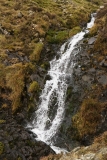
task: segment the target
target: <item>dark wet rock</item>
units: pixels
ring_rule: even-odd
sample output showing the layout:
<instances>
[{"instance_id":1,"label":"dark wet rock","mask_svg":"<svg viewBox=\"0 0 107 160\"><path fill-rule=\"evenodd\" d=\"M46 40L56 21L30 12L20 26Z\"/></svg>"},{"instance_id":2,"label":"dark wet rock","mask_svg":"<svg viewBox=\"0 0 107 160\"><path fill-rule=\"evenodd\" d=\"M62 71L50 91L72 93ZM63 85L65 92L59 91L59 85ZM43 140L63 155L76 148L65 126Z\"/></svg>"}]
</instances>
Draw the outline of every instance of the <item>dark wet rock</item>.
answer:
<instances>
[{"instance_id":1,"label":"dark wet rock","mask_svg":"<svg viewBox=\"0 0 107 160\"><path fill-rule=\"evenodd\" d=\"M95 37L91 37L88 41L88 44L91 45L96 41L96 38Z\"/></svg>"},{"instance_id":2,"label":"dark wet rock","mask_svg":"<svg viewBox=\"0 0 107 160\"><path fill-rule=\"evenodd\" d=\"M71 75L66 75L65 80L66 78L66 82L67 84L71 83Z\"/></svg>"},{"instance_id":3,"label":"dark wet rock","mask_svg":"<svg viewBox=\"0 0 107 160\"><path fill-rule=\"evenodd\" d=\"M104 90L99 97L100 101L105 102L107 101L107 90Z\"/></svg>"},{"instance_id":4,"label":"dark wet rock","mask_svg":"<svg viewBox=\"0 0 107 160\"><path fill-rule=\"evenodd\" d=\"M28 136L26 133L22 133L21 136L21 137L23 140L27 140Z\"/></svg>"},{"instance_id":5,"label":"dark wet rock","mask_svg":"<svg viewBox=\"0 0 107 160\"><path fill-rule=\"evenodd\" d=\"M46 81L47 80L51 80L51 79L50 75L46 75L45 80Z\"/></svg>"},{"instance_id":6,"label":"dark wet rock","mask_svg":"<svg viewBox=\"0 0 107 160\"><path fill-rule=\"evenodd\" d=\"M17 121L20 122L24 121L24 115L22 113L18 113L17 116Z\"/></svg>"}]
</instances>

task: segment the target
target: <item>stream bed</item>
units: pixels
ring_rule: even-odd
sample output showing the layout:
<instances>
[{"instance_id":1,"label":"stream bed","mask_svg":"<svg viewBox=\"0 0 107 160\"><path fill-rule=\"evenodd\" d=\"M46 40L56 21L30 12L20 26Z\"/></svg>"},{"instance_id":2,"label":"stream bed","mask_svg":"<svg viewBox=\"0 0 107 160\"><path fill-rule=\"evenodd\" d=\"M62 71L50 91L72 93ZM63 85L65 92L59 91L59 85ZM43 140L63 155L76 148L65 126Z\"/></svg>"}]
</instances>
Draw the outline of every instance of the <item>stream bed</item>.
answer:
<instances>
[{"instance_id":1,"label":"stream bed","mask_svg":"<svg viewBox=\"0 0 107 160\"><path fill-rule=\"evenodd\" d=\"M65 152L67 152L67 148L61 148L57 145L56 147L56 139L58 131L64 119L66 104L65 106L66 94L69 82L70 81L72 80L73 70L74 66L76 65L74 61L73 60L75 56L75 55L79 54L80 48L78 47L78 43L83 39L85 34L89 32L88 29L92 27L94 23L95 19L94 13L93 15L92 13L91 19L92 20L88 23L86 28L82 31L69 39L67 42L62 45L55 58L51 61L50 62L50 70L48 71L48 75L50 78L50 80L47 80L43 90L42 91L39 102L38 108L35 113L35 117L31 125L32 129L30 130L37 135L36 141L37 140L39 140L44 142L50 146L56 153Z\"/></svg>"}]
</instances>

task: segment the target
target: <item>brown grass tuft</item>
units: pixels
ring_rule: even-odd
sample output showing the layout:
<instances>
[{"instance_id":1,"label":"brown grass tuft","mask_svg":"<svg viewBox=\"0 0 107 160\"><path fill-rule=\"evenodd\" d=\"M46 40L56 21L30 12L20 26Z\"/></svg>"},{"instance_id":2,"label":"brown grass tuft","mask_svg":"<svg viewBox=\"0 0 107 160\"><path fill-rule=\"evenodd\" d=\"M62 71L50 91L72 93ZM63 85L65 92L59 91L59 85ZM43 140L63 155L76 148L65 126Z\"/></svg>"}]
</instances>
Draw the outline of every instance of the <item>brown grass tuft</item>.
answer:
<instances>
[{"instance_id":1,"label":"brown grass tuft","mask_svg":"<svg viewBox=\"0 0 107 160\"><path fill-rule=\"evenodd\" d=\"M78 111L76 115L74 115L72 119L74 128L76 128L78 132L80 138L88 134L92 134L96 132L96 128L100 122L101 116L101 111L103 110L104 106L104 104L102 104L95 99L88 99L84 100L81 106L79 111Z\"/></svg>"}]
</instances>

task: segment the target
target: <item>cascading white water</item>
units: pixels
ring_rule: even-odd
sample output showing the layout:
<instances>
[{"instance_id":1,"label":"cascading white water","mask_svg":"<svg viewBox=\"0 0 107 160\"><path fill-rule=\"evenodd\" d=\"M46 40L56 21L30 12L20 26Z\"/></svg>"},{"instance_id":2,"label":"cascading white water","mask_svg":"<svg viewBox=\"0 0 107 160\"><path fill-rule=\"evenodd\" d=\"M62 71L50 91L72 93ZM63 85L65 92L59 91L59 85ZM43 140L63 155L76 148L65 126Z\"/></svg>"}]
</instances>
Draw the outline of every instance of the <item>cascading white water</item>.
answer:
<instances>
[{"instance_id":1,"label":"cascading white water","mask_svg":"<svg viewBox=\"0 0 107 160\"><path fill-rule=\"evenodd\" d=\"M50 70L48 71L48 75L52 78L49 80L47 80L44 88L40 97L40 106L39 104L38 109L35 113L35 118L32 124L33 127L32 132L36 133L37 137L37 139L43 141L48 144L58 153L65 150L54 146L52 139L58 131L59 128L62 122L64 117L65 105L65 100L68 83L67 85L67 77L72 77L73 67L73 62L71 58L71 53L72 55L75 48L76 48L76 44L81 40L82 40L85 34L88 33L88 29L92 27L95 19L93 15L92 16L91 22L87 24L87 28L74 36L67 42L63 45L58 53L59 58L57 60L56 56L50 63ZM70 66L70 75L68 71ZM54 112L51 111L54 110Z\"/></svg>"}]
</instances>

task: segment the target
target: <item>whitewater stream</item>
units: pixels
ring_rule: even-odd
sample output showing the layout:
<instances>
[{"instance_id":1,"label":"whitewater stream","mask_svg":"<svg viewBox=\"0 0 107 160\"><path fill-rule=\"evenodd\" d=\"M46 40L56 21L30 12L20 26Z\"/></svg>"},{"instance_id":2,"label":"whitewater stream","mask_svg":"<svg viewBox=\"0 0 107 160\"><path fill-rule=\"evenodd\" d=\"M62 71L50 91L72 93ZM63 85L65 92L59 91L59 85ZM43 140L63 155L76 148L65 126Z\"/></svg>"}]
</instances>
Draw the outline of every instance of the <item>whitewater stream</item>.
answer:
<instances>
[{"instance_id":1,"label":"whitewater stream","mask_svg":"<svg viewBox=\"0 0 107 160\"><path fill-rule=\"evenodd\" d=\"M79 53L79 50L78 49L76 50L78 42L83 39L84 35L89 32L88 29L92 27L94 23L95 19L92 13L91 21L92 22L88 23L86 29L85 29L79 33L74 36L61 46L60 50L58 51L57 55L50 63L50 69L48 72L49 77L50 75L50 80L47 80L41 95L40 98L40 102L37 110L35 113L35 117L32 123L33 128L32 131L33 132L37 135L37 140L40 140L51 146L50 147L57 153L64 152L66 152L66 149L61 148L54 146L54 142L53 139L57 133L60 126L64 118L65 108L65 103L66 93L68 85L68 80L72 78L73 69L75 64L73 63L71 54L75 54L72 56L74 56ZM75 49L75 53L74 51Z\"/></svg>"}]
</instances>

